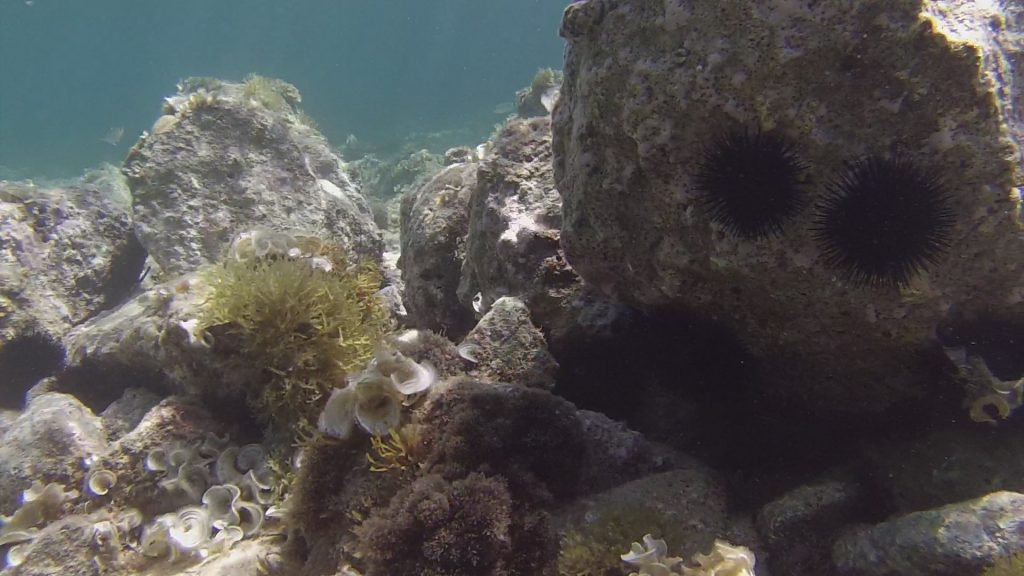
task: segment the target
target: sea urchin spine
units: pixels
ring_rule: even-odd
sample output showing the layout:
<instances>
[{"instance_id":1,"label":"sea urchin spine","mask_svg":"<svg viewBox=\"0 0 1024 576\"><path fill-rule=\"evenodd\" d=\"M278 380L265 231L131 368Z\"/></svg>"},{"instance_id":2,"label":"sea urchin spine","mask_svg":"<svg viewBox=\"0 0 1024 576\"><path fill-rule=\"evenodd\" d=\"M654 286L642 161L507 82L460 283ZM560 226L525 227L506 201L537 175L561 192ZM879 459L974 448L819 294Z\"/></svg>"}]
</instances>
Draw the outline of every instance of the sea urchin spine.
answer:
<instances>
[{"instance_id":1,"label":"sea urchin spine","mask_svg":"<svg viewBox=\"0 0 1024 576\"><path fill-rule=\"evenodd\" d=\"M906 158L871 156L853 164L844 175L832 183L823 200L819 203L813 231L828 264L842 273L854 284L880 286L906 286L912 277L937 260L949 246L954 219L949 197L938 177L920 168Z\"/></svg>"},{"instance_id":2,"label":"sea urchin spine","mask_svg":"<svg viewBox=\"0 0 1024 576\"><path fill-rule=\"evenodd\" d=\"M724 135L706 153L695 179L695 186L711 219L721 225L732 234L751 239L755 239L774 234L780 234L784 223L802 208L804 196L802 185L805 166L796 153L793 145L778 134L757 131L737 130Z\"/></svg>"}]
</instances>

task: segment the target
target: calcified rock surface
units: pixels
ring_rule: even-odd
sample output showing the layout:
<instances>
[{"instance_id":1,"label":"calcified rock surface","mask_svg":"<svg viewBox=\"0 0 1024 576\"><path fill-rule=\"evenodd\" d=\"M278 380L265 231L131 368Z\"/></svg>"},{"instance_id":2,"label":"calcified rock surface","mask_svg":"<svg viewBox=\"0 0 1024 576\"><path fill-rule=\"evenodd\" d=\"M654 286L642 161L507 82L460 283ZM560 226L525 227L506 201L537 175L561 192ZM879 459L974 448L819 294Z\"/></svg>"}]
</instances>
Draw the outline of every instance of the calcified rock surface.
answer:
<instances>
[{"instance_id":1,"label":"calcified rock surface","mask_svg":"<svg viewBox=\"0 0 1024 576\"><path fill-rule=\"evenodd\" d=\"M89 172L77 179L54 183L12 182L0 181L0 401L9 406L21 406L20 394L34 383L33 379L51 373L59 363L61 352L55 343L72 327L103 310L115 306L128 294L142 270L145 253L132 233L131 201L127 186L114 167Z\"/></svg>"},{"instance_id":2,"label":"calcified rock surface","mask_svg":"<svg viewBox=\"0 0 1024 576\"><path fill-rule=\"evenodd\" d=\"M357 255L379 260L382 244L369 207L349 177L345 165L316 130L308 125L294 106L297 90L282 82L271 85L282 93L261 92L258 98L246 97L245 86L212 80L192 79L182 82L180 93L167 99L165 113L129 153L122 168L132 190L136 233L162 271L173 275L190 271L201 264L218 260L236 233L257 225L275 229L298 229L338 242Z\"/></svg>"},{"instance_id":3,"label":"calcified rock surface","mask_svg":"<svg viewBox=\"0 0 1024 576\"><path fill-rule=\"evenodd\" d=\"M920 351L933 344L936 327L952 319L970 319L983 313L1020 318L1024 313L1024 287L1020 208L1022 110L1019 86L1024 82L1021 8L979 2L794 2L590 0L573 3L566 11L561 32L568 41L564 86L553 116L555 181L563 199L562 245L573 268L587 281L638 305L692 308L727 323L764 362L779 401L835 411L873 412L926 393L917 365ZM945 180L955 217L949 252L904 289L862 287L847 282L826 264L813 234L815 206L848 163L871 154L886 156L894 150ZM709 145L729 128L774 130L793 142L807 165L808 203L779 236L752 241L735 237L713 223L699 204L693 178Z\"/></svg>"}]
</instances>

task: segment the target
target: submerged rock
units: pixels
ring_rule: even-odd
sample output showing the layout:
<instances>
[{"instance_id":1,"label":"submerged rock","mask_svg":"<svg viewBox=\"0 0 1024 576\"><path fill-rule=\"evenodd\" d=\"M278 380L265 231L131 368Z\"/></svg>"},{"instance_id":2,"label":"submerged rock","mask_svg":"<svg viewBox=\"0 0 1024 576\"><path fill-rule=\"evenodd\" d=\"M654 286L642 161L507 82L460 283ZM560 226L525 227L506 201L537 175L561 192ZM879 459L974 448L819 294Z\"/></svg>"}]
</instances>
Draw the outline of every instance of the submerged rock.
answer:
<instances>
[{"instance_id":1,"label":"submerged rock","mask_svg":"<svg viewBox=\"0 0 1024 576\"><path fill-rule=\"evenodd\" d=\"M564 305L579 288L579 279L565 260L560 243L562 202L554 183L551 164L551 128L549 119L544 117L527 120L516 119L509 122L495 138L491 153L481 166L470 202L470 219L458 296L464 306L472 306L482 315L494 301L503 296L516 296L526 303L535 322L546 330L563 321Z\"/></svg>"},{"instance_id":2,"label":"submerged rock","mask_svg":"<svg viewBox=\"0 0 1024 576\"><path fill-rule=\"evenodd\" d=\"M0 267L0 390L0 404L11 407L22 407L21 395L40 378L58 371L63 355L58 341L69 329L101 311L119 304L134 287L142 269L145 253L132 233L131 198L123 178L113 168L88 172L81 178L51 185L37 185L31 182L0 182Z\"/></svg>"},{"instance_id":3,"label":"submerged rock","mask_svg":"<svg viewBox=\"0 0 1024 576\"><path fill-rule=\"evenodd\" d=\"M165 273L173 275L191 271L200 264L219 260L236 233L257 225L273 229L300 229L338 242L356 256L379 260L382 244L368 204L348 176L347 167L294 104L298 92L288 84L267 79L250 87L251 79L244 84L183 82L180 93L167 99L166 114L131 150L122 167L133 193L136 234Z\"/></svg>"},{"instance_id":4,"label":"submerged rock","mask_svg":"<svg viewBox=\"0 0 1024 576\"><path fill-rule=\"evenodd\" d=\"M461 304L456 294L465 253L465 238L469 228L469 201L477 183L477 171L479 166L475 161L447 166L413 193L403 196L401 208L401 256L398 262L405 288L403 302L408 312L410 324L437 331L445 331L455 336L463 334L473 323L472 309Z\"/></svg>"},{"instance_id":5,"label":"submerged rock","mask_svg":"<svg viewBox=\"0 0 1024 576\"><path fill-rule=\"evenodd\" d=\"M936 327L953 311L1024 318L1024 291L1020 205L1022 119L1012 82L1020 82L1022 16L1019 7L953 1L868 3L711 2L583 0L567 8L561 32L568 41L563 88L553 116L555 181L563 200L562 244L571 265L586 281L635 305L692 309L728 323L760 359L773 382L765 391L780 402L829 411L868 414L926 394L927 380L918 368L921 350L933 345ZM771 134L795 160L796 208L758 234L737 234L737 219L761 216L760 190L729 206L708 185L709 156L718 149L737 169L746 165L721 144L725 135L760 146L757 134ZM867 158L900 160L898 172L942 180L932 188L948 195L923 193L924 202L906 208L898 226L869 210L849 216L867 222L840 239L827 210L837 207L836 188L849 185L850 163ZM891 262L893 250L878 251L870 246L906 246L911 221L922 227L913 249ZM886 238L857 236L862 229L873 229ZM874 265L895 276L878 278Z\"/></svg>"},{"instance_id":6,"label":"submerged rock","mask_svg":"<svg viewBox=\"0 0 1024 576\"><path fill-rule=\"evenodd\" d=\"M844 576L957 576L964 574L978 574L995 560L1024 552L1024 495L1011 492L997 492L981 498L932 510L912 513L842 536L833 546L833 557L840 574Z\"/></svg>"},{"instance_id":7,"label":"submerged rock","mask_svg":"<svg viewBox=\"0 0 1024 576\"><path fill-rule=\"evenodd\" d=\"M30 487L34 481L61 483L69 487L77 487L83 473L83 462L91 459L108 450L107 439L101 420L74 397L58 393L44 393L33 399L22 414L12 422L0 440L0 514L9 515L21 504L22 491Z\"/></svg>"},{"instance_id":8,"label":"submerged rock","mask_svg":"<svg viewBox=\"0 0 1024 576\"><path fill-rule=\"evenodd\" d=\"M471 376L493 382L502 382L549 389L554 387L558 364L548 350L543 334L531 323L530 312L520 299L511 297L503 297L497 301L470 332L459 346L459 352L472 366L468 372Z\"/></svg>"}]
</instances>

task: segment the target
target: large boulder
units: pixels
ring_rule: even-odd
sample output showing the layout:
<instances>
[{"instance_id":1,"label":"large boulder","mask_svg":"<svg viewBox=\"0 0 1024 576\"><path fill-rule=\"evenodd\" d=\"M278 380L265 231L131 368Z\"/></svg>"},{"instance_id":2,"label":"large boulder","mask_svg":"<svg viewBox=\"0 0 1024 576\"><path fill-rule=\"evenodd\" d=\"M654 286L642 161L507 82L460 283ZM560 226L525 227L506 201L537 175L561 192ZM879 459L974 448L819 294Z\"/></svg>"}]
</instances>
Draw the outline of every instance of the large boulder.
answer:
<instances>
[{"instance_id":1,"label":"large boulder","mask_svg":"<svg viewBox=\"0 0 1024 576\"><path fill-rule=\"evenodd\" d=\"M997 492L978 499L898 517L876 525L853 531L838 539L833 547L833 559L841 576L956 576L964 574L979 574L994 561L1021 554L1024 549L1024 495L1012 492Z\"/></svg>"},{"instance_id":2,"label":"large boulder","mask_svg":"<svg viewBox=\"0 0 1024 576\"><path fill-rule=\"evenodd\" d=\"M589 283L639 306L695 310L727 324L759 358L773 383L765 393L790 407L862 414L881 411L901 401L916 401L928 392L919 353L934 344L937 327L991 317L1024 319L1024 241L1020 211L1022 96L1014 87L1024 81L1022 7L959 1L817 2L582 0L566 8L561 33L568 41L562 92L553 114L555 183L562 196L562 246L571 265ZM747 200L729 201L732 188L716 188L715 178L728 181L735 167L745 167L736 144L769 158L767 172L788 161L799 198L779 219L763 221L761 190L753 186ZM883 167L896 180L885 209L842 202L842 193L869 179L855 167ZM744 217L764 227L751 234ZM878 250L877 243L900 248Z\"/></svg>"},{"instance_id":3,"label":"large boulder","mask_svg":"<svg viewBox=\"0 0 1024 576\"><path fill-rule=\"evenodd\" d=\"M419 327L462 335L473 324L473 313L471 308L460 303L456 294L465 255L465 238L469 228L469 202L477 183L478 162L470 161L447 166L416 190L405 194L401 202L400 222L401 254L398 263L405 286L403 301L409 315L409 322Z\"/></svg>"},{"instance_id":4,"label":"large boulder","mask_svg":"<svg viewBox=\"0 0 1024 576\"><path fill-rule=\"evenodd\" d=\"M293 86L278 80L251 76L243 85L208 79L191 79L181 82L179 93L165 100L164 114L130 151L122 167L133 193L136 234L165 274L178 274L194 270L198 265L218 260L238 232L258 226L274 229L297 229L336 241L358 256L379 260L383 245L368 204L349 177L343 161L297 107L298 93Z\"/></svg>"},{"instance_id":5,"label":"large boulder","mask_svg":"<svg viewBox=\"0 0 1024 576\"><path fill-rule=\"evenodd\" d=\"M83 464L107 450L107 439L101 420L71 395L57 393L44 393L34 398L0 438L0 514L9 515L21 504L22 491L29 488L34 481L60 483L69 488L77 488L83 476Z\"/></svg>"},{"instance_id":6,"label":"large boulder","mask_svg":"<svg viewBox=\"0 0 1024 576\"><path fill-rule=\"evenodd\" d=\"M59 369L63 354L58 342L68 330L103 310L117 305L131 291L142 271L145 253L132 232L131 198L123 178L112 168L88 172L83 177L60 183L37 185L31 182L0 182L0 404L20 408L24 392L40 378Z\"/></svg>"},{"instance_id":7,"label":"large boulder","mask_svg":"<svg viewBox=\"0 0 1024 576\"><path fill-rule=\"evenodd\" d=\"M515 296L523 300L530 309L535 323L546 329L563 322L564 304L580 289L579 279L565 260L560 243L561 199L555 187L551 163L551 119L546 117L510 120L494 139L490 154L481 166L477 176L477 185L470 199L470 219L458 296L463 305L473 304L481 314L501 296Z\"/></svg>"}]
</instances>

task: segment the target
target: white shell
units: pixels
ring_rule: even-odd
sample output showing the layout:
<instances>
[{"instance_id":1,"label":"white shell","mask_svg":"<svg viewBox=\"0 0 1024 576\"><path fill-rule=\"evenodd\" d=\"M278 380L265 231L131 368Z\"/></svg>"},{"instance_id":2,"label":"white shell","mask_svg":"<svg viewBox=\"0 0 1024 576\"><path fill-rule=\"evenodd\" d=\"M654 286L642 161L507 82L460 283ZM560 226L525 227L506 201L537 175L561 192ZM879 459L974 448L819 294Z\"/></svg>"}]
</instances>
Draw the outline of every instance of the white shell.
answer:
<instances>
[{"instance_id":1,"label":"white shell","mask_svg":"<svg viewBox=\"0 0 1024 576\"><path fill-rule=\"evenodd\" d=\"M210 539L212 526L208 512L202 508L193 506L180 509L177 514L176 520L170 527L168 531L170 539L180 550L196 550Z\"/></svg>"},{"instance_id":2,"label":"white shell","mask_svg":"<svg viewBox=\"0 0 1024 576\"><path fill-rule=\"evenodd\" d=\"M236 510L239 514L241 519L239 525L243 531L245 536L248 537L258 532L262 525L264 520L264 513L262 507L255 503L243 501L239 501L236 506Z\"/></svg>"},{"instance_id":3,"label":"white shell","mask_svg":"<svg viewBox=\"0 0 1024 576\"><path fill-rule=\"evenodd\" d=\"M107 494L111 488L115 486L117 482L117 477L115 473L109 470L103 469L100 469L90 472L87 481L87 487L89 491L96 495L102 496Z\"/></svg>"},{"instance_id":4,"label":"white shell","mask_svg":"<svg viewBox=\"0 0 1024 576\"><path fill-rule=\"evenodd\" d=\"M208 511L213 526L219 527L237 525L240 520L239 515L235 508L236 504L240 497L242 491L236 486L231 484L211 486L203 495L202 502Z\"/></svg>"},{"instance_id":5,"label":"white shell","mask_svg":"<svg viewBox=\"0 0 1024 576\"><path fill-rule=\"evenodd\" d=\"M339 439L346 439L351 436L354 426L356 396L354 388L350 386L345 388L334 388L318 420L318 427L321 432Z\"/></svg>"}]
</instances>

